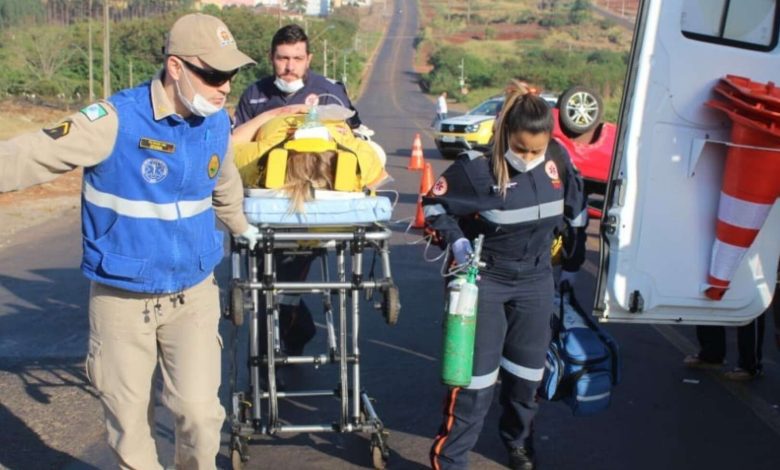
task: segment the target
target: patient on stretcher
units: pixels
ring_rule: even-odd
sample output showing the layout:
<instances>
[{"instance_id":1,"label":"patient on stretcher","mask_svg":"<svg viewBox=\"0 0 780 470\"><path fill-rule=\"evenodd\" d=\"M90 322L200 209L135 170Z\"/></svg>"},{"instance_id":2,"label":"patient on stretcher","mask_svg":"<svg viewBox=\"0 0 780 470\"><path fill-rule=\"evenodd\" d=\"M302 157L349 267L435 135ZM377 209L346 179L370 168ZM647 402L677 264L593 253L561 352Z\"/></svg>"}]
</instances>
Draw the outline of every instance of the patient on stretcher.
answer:
<instances>
[{"instance_id":1,"label":"patient on stretcher","mask_svg":"<svg viewBox=\"0 0 780 470\"><path fill-rule=\"evenodd\" d=\"M355 136L345 121L353 111L335 105L319 106L295 105L263 113L234 130L235 160L246 188L266 188L286 196L290 201L289 212L304 212L304 203L314 200L315 190L330 190L360 193L375 189L390 179L384 168L385 156L380 146L371 141Z\"/></svg>"}]
</instances>

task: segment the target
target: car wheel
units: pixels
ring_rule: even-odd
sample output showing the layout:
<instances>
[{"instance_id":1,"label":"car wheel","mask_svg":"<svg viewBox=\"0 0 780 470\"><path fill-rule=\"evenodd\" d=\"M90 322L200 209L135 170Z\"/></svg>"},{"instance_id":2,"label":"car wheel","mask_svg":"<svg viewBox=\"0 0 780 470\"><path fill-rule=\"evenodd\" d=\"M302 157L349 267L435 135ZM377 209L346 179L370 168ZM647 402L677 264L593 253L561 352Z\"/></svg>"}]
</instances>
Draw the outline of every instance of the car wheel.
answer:
<instances>
[{"instance_id":1,"label":"car wheel","mask_svg":"<svg viewBox=\"0 0 780 470\"><path fill-rule=\"evenodd\" d=\"M582 134L591 130L600 123L603 113L603 105L601 97L593 91L587 88L579 86L575 86L568 89L559 97L557 105L559 112L560 125L565 132L576 135Z\"/></svg>"}]
</instances>

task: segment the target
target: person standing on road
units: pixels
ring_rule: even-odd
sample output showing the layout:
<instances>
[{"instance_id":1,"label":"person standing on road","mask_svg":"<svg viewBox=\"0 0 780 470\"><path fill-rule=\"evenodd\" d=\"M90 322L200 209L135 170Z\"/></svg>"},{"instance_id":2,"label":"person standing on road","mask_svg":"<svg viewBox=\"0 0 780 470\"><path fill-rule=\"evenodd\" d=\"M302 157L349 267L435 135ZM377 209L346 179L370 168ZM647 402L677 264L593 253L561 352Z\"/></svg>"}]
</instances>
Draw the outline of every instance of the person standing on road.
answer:
<instances>
[{"instance_id":1,"label":"person standing on road","mask_svg":"<svg viewBox=\"0 0 780 470\"><path fill-rule=\"evenodd\" d=\"M352 130L361 127L361 122L342 84L312 72L309 68L312 57L306 32L299 25L291 24L281 28L274 34L271 44L270 59L274 69L274 75L265 77L249 86L243 93L237 106L234 118L236 130L263 113L280 108L296 109L296 105L315 104L340 104L356 113L346 121ZM311 313L299 294L283 294L281 298L279 311L280 319L280 334L285 353L292 355L302 355L305 345L314 337L316 330ZM280 281L301 281L306 279L314 258L306 256L279 256L276 261L277 277Z\"/></svg>"},{"instance_id":2,"label":"person standing on road","mask_svg":"<svg viewBox=\"0 0 780 470\"><path fill-rule=\"evenodd\" d=\"M437 106L436 110L437 120L440 121L446 119L448 115L447 92L443 91L439 96L437 100Z\"/></svg>"},{"instance_id":3,"label":"person standing on road","mask_svg":"<svg viewBox=\"0 0 780 470\"><path fill-rule=\"evenodd\" d=\"M162 469L156 452L150 412L154 372L159 365L164 383L162 400L175 416L176 468L214 469L225 414L218 397L221 374L221 341L218 333L219 291L212 271L223 256L223 236L215 227L215 215L235 234L240 234L251 243L256 242L257 228L248 224L242 211L243 189L231 155L229 115L223 109L232 78L240 68L255 62L239 50L227 26L216 17L190 13L175 21L165 43L163 68L151 80L90 105L54 126L0 143L0 193L42 183L79 166L85 167L82 197L83 273L91 282L89 304L90 332L86 369L104 407L109 444L121 469Z\"/></svg>"},{"instance_id":4,"label":"person standing on road","mask_svg":"<svg viewBox=\"0 0 780 470\"><path fill-rule=\"evenodd\" d=\"M442 174L423 201L426 223L449 244L455 263L462 265L469 261L472 251L470 241L483 233L482 261L486 264L480 271L473 377L468 387L449 387L445 401L443 420L429 454L433 469L467 469L468 453L476 443L493 398L497 377L501 374L500 402L503 408L499 429L501 437L509 453L509 466L513 469L532 469L534 465L532 422L537 410L536 391L543 376L545 359L551 336L554 290L551 250L554 230L565 223L572 228L584 227L587 220L582 180L564 148L551 139L553 123L550 107L523 83L514 83L507 91L506 103L498 118L493 148L486 154L474 151L465 152ZM577 250L564 260L561 281L573 282L574 275L584 260L584 243L574 242Z\"/></svg>"}]
</instances>

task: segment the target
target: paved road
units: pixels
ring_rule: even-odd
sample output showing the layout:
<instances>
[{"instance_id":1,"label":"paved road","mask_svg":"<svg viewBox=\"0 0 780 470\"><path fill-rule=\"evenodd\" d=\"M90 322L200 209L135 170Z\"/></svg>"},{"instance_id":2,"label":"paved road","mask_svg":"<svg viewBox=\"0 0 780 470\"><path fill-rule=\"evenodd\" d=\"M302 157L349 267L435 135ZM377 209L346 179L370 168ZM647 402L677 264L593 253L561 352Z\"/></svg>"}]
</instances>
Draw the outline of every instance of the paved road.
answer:
<instances>
[{"instance_id":1,"label":"paved road","mask_svg":"<svg viewBox=\"0 0 780 470\"><path fill-rule=\"evenodd\" d=\"M692 328L607 325L621 344L625 367L622 384L616 389L611 410L590 418L573 418L561 404L543 404L537 425L541 469L776 469L780 463L780 372L778 353L771 343L766 345L766 378L748 385L726 383L713 373L687 371L679 365L684 354L695 351ZM78 271L80 251L77 211L69 210L56 220L16 236L0 253L0 469L95 469L112 468L101 422L101 409L81 370L87 342L87 284ZM362 305L363 385L376 400L375 407L391 433L390 469L426 469L428 446L438 424L443 389L437 380L442 296L437 264L423 262L424 251L415 234L404 235L402 222L395 225L392 252L394 276L401 290L402 313L399 325L389 328L369 305ZM437 156L428 128L434 104L419 92L411 66L412 44L417 19L413 0L400 0L393 16L370 83L358 105L367 124L378 130L377 139L388 152L388 166L401 197L394 216L399 219L413 216L420 175L405 170L413 135L422 133L425 157L439 173L448 163ZM367 435L328 433L257 438L251 445L249 469L356 469L370 466ZM502 469L506 458L496 433L498 412L494 406L472 456L473 469ZM282 418L291 423L329 422L338 412L333 399L283 401ZM335 386L335 369L303 369L288 371L288 387ZM577 289L582 304L591 305L597 243L595 225L590 224L589 257ZM172 462L170 417L158 406L157 432L161 455L166 465ZM232 328L225 322L222 333L226 340L224 402L227 406ZM237 337L239 356L246 354L244 330ZM218 462L221 469L230 467L225 446ZM321 328L312 349L323 346ZM223 263L218 274L225 281L227 266Z\"/></svg>"}]
</instances>

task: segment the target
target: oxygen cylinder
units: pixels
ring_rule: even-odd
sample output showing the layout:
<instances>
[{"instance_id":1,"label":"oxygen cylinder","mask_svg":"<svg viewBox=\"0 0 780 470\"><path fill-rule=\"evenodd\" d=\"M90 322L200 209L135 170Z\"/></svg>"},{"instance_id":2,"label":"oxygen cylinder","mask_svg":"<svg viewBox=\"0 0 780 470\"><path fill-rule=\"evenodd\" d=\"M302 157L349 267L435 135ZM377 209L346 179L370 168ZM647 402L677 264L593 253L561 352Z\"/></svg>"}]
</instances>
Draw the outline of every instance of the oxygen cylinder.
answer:
<instances>
[{"instance_id":1,"label":"oxygen cylinder","mask_svg":"<svg viewBox=\"0 0 780 470\"><path fill-rule=\"evenodd\" d=\"M449 285L447 314L445 325L443 345L441 378L443 383L450 386L466 386L470 384L472 376L473 359L477 312L478 288L476 284L481 246L482 236L480 235L475 246L475 252L465 277L457 277Z\"/></svg>"}]
</instances>

